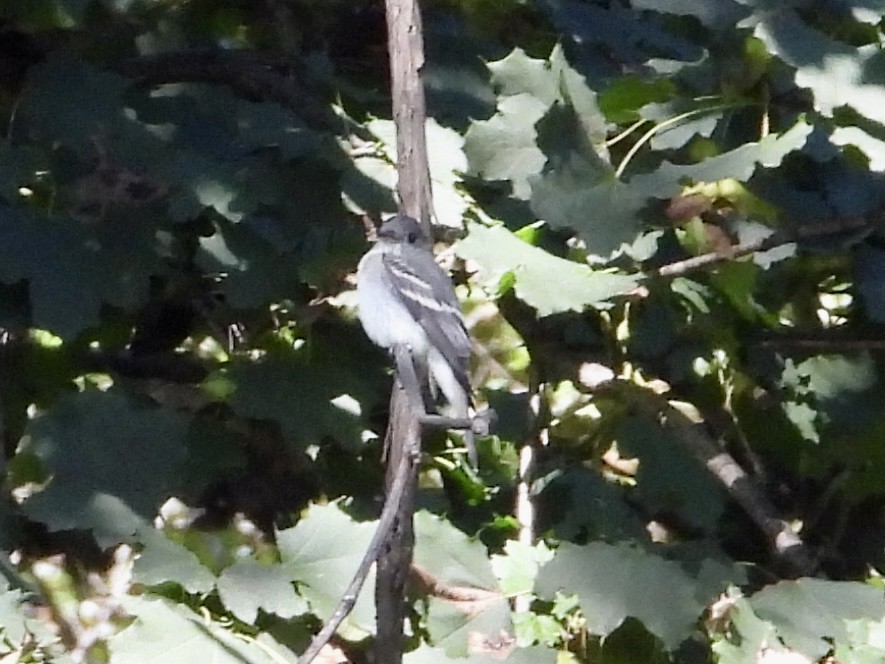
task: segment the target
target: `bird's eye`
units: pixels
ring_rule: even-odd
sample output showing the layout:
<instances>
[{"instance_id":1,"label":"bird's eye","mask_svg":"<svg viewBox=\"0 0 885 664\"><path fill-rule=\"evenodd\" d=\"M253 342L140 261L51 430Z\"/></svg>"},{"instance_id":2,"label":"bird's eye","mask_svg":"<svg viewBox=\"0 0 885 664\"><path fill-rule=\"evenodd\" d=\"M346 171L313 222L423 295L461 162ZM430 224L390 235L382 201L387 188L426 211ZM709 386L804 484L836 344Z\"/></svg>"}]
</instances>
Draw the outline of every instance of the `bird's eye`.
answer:
<instances>
[{"instance_id":1,"label":"bird's eye","mask_svg":"<svg viewBox=\"0 0 885 664\"><path fill-rule=\"evenodd\" d=\"M409 244L413 244L416 242L417 238L417 234L413 232L409 232L407 236L407 240Z\"/></svg>"}]
</instances>

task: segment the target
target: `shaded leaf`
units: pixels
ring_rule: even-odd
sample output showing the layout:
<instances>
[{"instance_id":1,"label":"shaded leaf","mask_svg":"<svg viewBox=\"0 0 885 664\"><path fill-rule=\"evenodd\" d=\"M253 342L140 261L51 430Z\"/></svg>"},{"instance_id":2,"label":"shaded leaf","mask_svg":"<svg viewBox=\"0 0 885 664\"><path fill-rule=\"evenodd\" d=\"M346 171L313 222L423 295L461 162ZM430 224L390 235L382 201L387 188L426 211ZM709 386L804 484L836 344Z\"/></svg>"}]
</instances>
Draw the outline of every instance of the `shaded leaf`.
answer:
<instances>
[{"instance_id":1,"label":"shaded leaf","mask_svg":"<svg viewBox=\"0 0 885 664\"><path fill-rule=\"evenodd\" d=\"M56 221L0 205L0 279L6 284L28 279L34 324L68 339L88 327L98 325L101 301L127 308L134 308L147 300L150 276L167 271L155 249L154 232L148 227L123 228L113 225L91 228L84 228L70 221Z\"/></svg>"},{"instance_id":2,"label":"shaded leaf","mask_svg":"<svg viewBox=\"0 0 885 664\"><path fill-rule=\"evenodd\" d=\"M658 12L693 16L706 26L718 30L734 27L741 19L749 15L749 10L744 4L733 0L634 0L632 6L638 9L650 10Z\"/></svg>"},{"instance_id":3,"label":"shaded leaf","mask_svg":"<svg viewBox=\"0 0 885 664\"><path fill-rule=\"evenodd\" d=\"M614 541L623 540L646 541L648 537L645 524L627 504L624 492L602 478L598 472L584 468L572 468L556 474L552 477L539 478L533 489L548 515L555 520L553 525L557 536L565 540L584 539Z\"/></svg>"},{"instance_id":4,"label":"shaded leaf","mask_svg":"<svg viewBox=\"0 0 885 664\"><path fill-rule=\"evenodd\" d=\"M322 358L318 351L312 358L309 348L279 349L256 361L238 357L225 368L209 376L202 386L215 400L228 403L242 417L270 420L278 423L289 440L300 448L331 438L338 444L351 449L361 449L362 433L366 428L364 409L376 401L382 373L373 374L353 360L345 364L341 361L348 357L348 350L336 349L334 356ZM330 332L329 344L337 342Z\"/></svg>"},{"instance_id":5,"label":"shaded leaf","mask_svg":"<svg viewBox=\"0 0 885 664\"><path fill-rule=\"evenodd\" d=\"M646 201L630 186L615 178L612 168L597 158L571 153L554 169L530 180L532 189L531 205L534 212L554 228L567 227L575 230L585 242L590 253L597 256L607 257L624 245L633 242L641 227L639 212Z\"/></svg>"},{"instance_id":6,"label":"shaded leaf","mask_svg":"<svg viewBox=\"0 0 885 664\"><path fill-rule=\"evenodd\" d=\"M857 249L855 268L857 275L857 285L864 304L866 313L872 320L879 322L885 321L885 252L867 245L863 245Z\"/></svg>"},{"instance_id":7,"label":"shaded leaf","mask_svg":"<svg viewBox=\"0 0 885 664\"><path fill-rule=\"evenodd\" d=\"M872 45L857 48L835 40L805 23L793 9L786 9L768 15L756 25L754 33L770 50L796 69L796 85L813 90L815 109L830 117L836 108L849 105L863 116L880 123L885 122L885 90L882 86L883 72L878 46Z\"/></svg>"},{"instance_id":8,"label":"shaded leaf","mask_svg":"<svg viewBox=\"0 0 885 664\"><path fill-rule=\"evenodd\" d=\"M23 508L30 517L46 524L50 530L90 528L106 543L125 540L141 528L142 519L151 519L162 501L181 478L186 452L187 420L181 415L136 403L119 393L90 391L63 397L47 412L28 425L29 440L22 450L38 457L52 478L46 487L25 501Z\"/></svg>"},{"instance_id":9,"label":"shaded leaf","mask_svg":"<svg viewBox=\"0 0 885 664\"><path fill-rule=\"evenodd\" d=\"M19 111L30 121L37 136L48 142L59 141L72 146L79 152L88 153L92 151L92 141L127 126L132 127L134 122L126 117L123 97L130 83L124 77L110 72L99 70L66 55L56 55L52 59L30 69L30 84ZM69 109L77 109L74 114Z\"/></svg>"},{"instance_id":10,"label":"shaded leaf","mask_svg":"<svg viewBox=\"0 0 885 664\"><path fill-rule=\"evenodd\" d=\"M785 581L766 587L748 599L758 617L771 622L786 645L803 653L814 660L822 657L830 650L832 641L844 641L849 637L845 621L865 619L880 620L885 614L885 600L880 589L862 583L842 582L810 578L804 578L793 581Z\"/></svg>"},{"instance_id":11,"label":"shaded leaf","mask_svg":"<svg viewBox=\"0 0 885 664\"><path fill-rule=\"evenodd\" d=\"M626 63L644 63L651 57L661 57L676 60L695 61L703 55L702 48L697 44L667 30L660 18L646 14L639 14L625 7L617 6L609 8L571 0L545 0L542 5L554 24L566 35L582 46L604 44L618 61Z\"/></svg>"},{"instance_id":12,"label":"shaded leaf","mask_svg":"<svg viewBox=\"0 0 885 664\"><path fill-rule=\"evenodd\" d=\"M278 243L274 244L258 235L245 223L234 224L218 224L216 234L201 239L197 262L210 273L221 273L225 275L221 285L231 307L246 309L258 307L266 303L284 298L297 290L301 283L297 261L285 253Z\"/></svg>"},{"instance_id":13,"label":"shaded leaf","mask_svg":"<svg viewBox=\"0 0 885 664\"><path fill-rule=\"evenodd\" d=\"M679 565L625 544L611 545L600 543L592 543L582 547L569 544L561 545L552 561L543 567L538 577L537 591L541 596L551 598L559 589L577 593L581 601L581 607L587 618L587 627L591 634L606 636L616 629L630 616L641 621L648 630L662 640L666 647L673 649L690 635L704 607L696 598L694 582Z\"/></svg>"}]
</instances>

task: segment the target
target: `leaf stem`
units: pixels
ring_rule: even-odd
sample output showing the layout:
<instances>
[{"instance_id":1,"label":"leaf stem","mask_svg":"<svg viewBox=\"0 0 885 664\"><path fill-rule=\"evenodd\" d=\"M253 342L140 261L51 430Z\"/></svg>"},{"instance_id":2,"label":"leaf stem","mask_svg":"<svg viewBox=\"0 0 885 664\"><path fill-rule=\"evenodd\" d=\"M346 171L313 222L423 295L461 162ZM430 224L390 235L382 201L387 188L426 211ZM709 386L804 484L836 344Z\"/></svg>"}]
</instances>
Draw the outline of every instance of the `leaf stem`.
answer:
<instances>
[{"instance_id":1,"label":"leaf stem","mask_svg":"<svg viewBox=\"0 0 885 664\"><path fill-rule=\"evenodd\" d=\"M627 153L615 171L615 177L620 178L628 164L638 151L658 133L679 123L692 117L733 107L735 104L720 104L713 106L691 110L664 121L654 126L641 137L631 148Z\"/></svg>"},{"instance_id":2,"label":"leaf stem","mask_svg":"<svg viewBox=\"0 0 885 664\"><path fill-rule=\"evenodd\" d=\"M619 134L605 142L606 147L610 147L616 144L631 134L637 129L649 120L640 119Z\"/></svg>"}]
</instances>

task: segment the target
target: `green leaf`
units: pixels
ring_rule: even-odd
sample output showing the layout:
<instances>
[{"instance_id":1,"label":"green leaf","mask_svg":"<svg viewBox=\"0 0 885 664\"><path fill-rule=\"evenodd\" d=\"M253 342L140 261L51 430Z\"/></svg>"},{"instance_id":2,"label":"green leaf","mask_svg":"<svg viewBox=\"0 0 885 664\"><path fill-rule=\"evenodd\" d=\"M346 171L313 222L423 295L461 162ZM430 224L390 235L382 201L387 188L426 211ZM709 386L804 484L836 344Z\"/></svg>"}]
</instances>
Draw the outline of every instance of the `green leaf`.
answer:
<instances>
[{"instance_id":1,"label":"green leaf","mask_svg":"<svg viewBox=\"0 0 885 664\"><path fill-rule=\"evenodd\" d=\"M147 300L150 276L167 271L155 249L154 231L148 227L125 228L112 224L89 228L83 227L70 220L53 220L0 205L0 281L11 283L28 279L34 325L67 339L100 322L99 314L102 301L131 310Z\"/></svg>"},{"instance_id":2,"label":"green leaf","mask_svg":"<svg viewBox=\"0 0 885 664\"><path fill-rule=\"evenodd\" d=\"M467 204L459 188L463 173L469 169L464 151L464 139L454 130L442 126L431 118L426 123L425 130L432 191L436 221L445 226L461 228ZM368 129L382 142L379 148L385 155L385 160L370 156L364 168L361 163L364 159L356 158L355 163L362 174L375 179L380 188L386 188L388 201L393 202L392 192L396 181L397 145L394 121L376 119L368 123ZM357 211L373 213L381 209L393 214L398 209L394 206Z\"/></svg>"},{"instance_id":3,"label":"green leaf","mask_svg":"<svg viewBox=\"0 0 885 664\"><path fill-rule=\"evenodd\" d=\"M885 620L848 620L846 626L849 636L848 643L840 641L835 644L833 656L836 661L845 664L878 664L885 659Z\"/></svg>"},{"instance_id":4,"label":"green leaf","mask_svg":"<svg viewBox=\"0 0 885 664\"><path fill-rule=\"evenodd\" d=\"M465 150L471 174L493 181L512 181L514 196L526 200L530 198L531 190L529 179L541 171L547 159L537 145L537 132L535 125L546 113L545 103L528 94L520 94L505 98L499 104L497 114L488 120L474 122L465 134Z\"/></svg>"},{"instance_id":5,"label":"green leaf","mask_svg":"<svg viewBox=\"0 0 885 664\"><path fill-rule=\"evenodd\" d=\"M443 519L422 511L415 514L415 543L414 564L431 576L436 586L446 588L447 592L430 596L427 620L428 631L434 644L441 646L449 656L465 656L468 652L470 634L482 634L489 638L497 638L501 631L510 632L510 610L508 600L499 589L484 544L468 538L465 534Z\"/></svg>"},{"instance_id":6,"label":"green leaf","mask_svg":"<svg viewBox=\"0 0 885 664\"><path fill-rule=\"evenodd\" d=\"M462 585L494 591L498 591L498 584L491 567L486 548L481 542L470 538L447 521L425 511L418 511L415 517L415 526L416 540L414 558L414 563L429 570L438 579L450 585Z\"/></svg>"},{"instance_id":7,"label":"green leaf","mask_svg":"<svg viewBox=\"0 0 885 664\"><path fill-rule=\"evenodd\" d=\"M226 607L241 620L247 623L254 623L260 609L268 613L273 613L285 619L307 612L307 603L295 593L287 567L279 564L266 565L249 559L239 561L224 570L218 580L219 596Z\"/></svg>"},{"instance_id":8,"label":"green leaf","mask_svg":"<svg viewBox=\"0 0 885 664\"><path fill-rule=\"evenodd\" d=\"M634 0L631 6L641 10L650 10L663 13L694 16L704 25L716 30L735 27L741 19L749 15L747 7L734 0Z\"/></svg>"},{"instance_id":9,"label":"green leaf","mask_svg":"<svg viewBox=\"0 0 885 664\"><path fill-rule=\"evenodd\" d=\"M538 141L537 123L555 106L568 108L576 120L579 144L587 144L588 150L604 152L603 142L606 134L606 122L597 105L596 96L582 76L569 65L561 47L556 46L547 61L530 58L520 49L514 49L505 59L489 64L492 82L500 92L497 114L490 119L473 123L465 136L465 151L473 173L491 180L508 180L512 182L515 197L526 200L534 196L531 178L541 172L546 160Z\"/></svg>"},{"instance_id":10,"label":"green leaf","mask_svg":"<svg viewBox=\"0 0 885 664\"><path fill-rule=\"evenodd\" d=\"M363 419L363 404L374 403L371 376L359 375L355 367L306 360L307 351L293 351L290 355L273 354L259 361L249 361L239 357L226 368L209 377L205 384L206 389L220 400L229 402L236 413L243 417L276 421L292 442L300 448L319 443L326 437L332 437L338 444L354 449L362 447L361 434L367 428Z\"/></svg>"},{"instance_id":11,"label":"green leaf","mask_svg":"<svg viewBox=\"0 0 885 664\"><path fill-rule=\"evenodd\" d=\"M624 275L594 270L588 266L556 257L524 242L503 227L487 228L471 223L467 237L456 245L455 251L461 257L478 263L480 280L493 293L498 285L509 273L515 277L514 289L517 296L538 311L539 317L567 311L581 311L588 307L609 308L611 299L629 292L639 281L638 275Z\"/></svg>"},{"instance_id":12,"label":"green leaf","mask_svg":"<svg viewBox=\"0 0 885 664\"><path fill-rule=\"evenodd\" d=\"M442 649L423 644L417 649L404 654L403 659L404 664L438 664L442 662L454 662L462 664L497 664L503 660L510 664L555 664L559 661L555 650L541 647L517 648L509 653L509 644L502 643L499 639L476 645L477 652L468 657L447 655Z\"/></svg>"},{"instance_id":13,"label":"green leaf","mask_svg":"<svg viewBox=\"0 0 885 664\"><path fill-rule=\"evenodd\" d=\"M757 616L749 602L746 598L742 597L735 601L729 611L730 627L730 638L717 641L712 644L712 650L718 657L721 664L756 664L759 660L759 654L763 648L774 648L779 650L780 643L775 626L771 623Z\"/></svg>"},{"instance_id":14,"label":"green leaf","mask_svg":"<svg viewBox=\"0 0 885 664\"><path fill-rule=\"evenodd\" d=\"M541 102L547 107L551 106L558 97L558 81L551 73L548 60L529 57L522 48L514 48L505 58L488 64L489 71L491 75L491 81L501 97L510 97L523 94L527 94Z\"/></svg>"},{"instance_id":15,"label":"green leaf","mask_svg":"<svg viewBox=\"0 0 885 664\"><path fill-rule=\"evenodd\" d=\"M93 140L135 123L124 115L123 97L129 85L128 81L119 75L92 67L66 54L56 53L48 60L29 69L30 84L19 108L23 120L29 122L38 137L48 143L59 141L82 153L90 153L93 148Z\"/></svg>"},{"instance_id":16,"label":"green leaf","mask_svg":"<svg viewBox=\"0 0 885 664\"><path fill-rule=\"evenodd\" d=\"M24 596L21 590L9 589L4 582L0 591L0 635L4 639L17 644L22 642L29 632L24 604Z\"/></svg>"},{"instance_id":17,"label":"green leaf","mask_svg":"<svg viewBox=\"0 0 885 664\"><path fill-rule=\"evenodd\" d=\"M856 146L865 154L869 162L870 169L875 172L885 171L885 141L857 127L836 127L831 134L831 140L835 145L844 146Z\"/></svg>"},{"instance_id":18,"label":"green leaf","mask_svg":"<svg viewBox=\"0 0 885 664\"><path fill-rule=\"evenodd\" d=\"M641 227L638 213L646 201L631 187L615 178L613 170L597 158L572 153L557 168L538 177L530 179L532 190L531 204L533 212L556 228L564 227L574 229L586 243L589 252L596 256L607 257L624 245L633 242Z\"/></svg>"},{"instance_id":19,"label":"green leaf","mask_svg":"<svg viewBox=\"0 0 885 664\"><path fill-rule=\"evenodd\" d=\"M296 656L264 633L257 639L243 640L214 621L193 612L182 605L149 596L133 597L123 597L122 606L136 621L107 641L112 660L116 664L179 664L184 661L207 662L214 664L278 664L282 661L295 663Z\"/></svg>"},{"instance_id":20,"label":"green leaf","mask_svg":"<svg viewBox=\"0 0 885 664\"><path fill-rule=\"evenodd\" d=\"M666 79L654 79L648 81L638 77L629 75L619 77L600 93L599 100L599 108L610 121L621 123L631 123L639 120L639 109L653 102L664 102L673 95L674 91L672 82Z\"/></svg>"},{"instance_id":21,"label":"green leaf","mask_svg":"<svg viewBox=\"0 0 885 664\"><path fill-rule=\"evenodd\" d=\"M793 581L785 581L766 587L748 599L758 618L769 621L777 628L778 633L785 644L813 659L821 658L830 650L832 641L840 642L847 640L849 636L846 621L863 619L880 620L885 614L885 600L880 589L862 583L804 578Z\"/></svg>"},{"instance_id":22,"label":"green leaf","mask_svg":"<svg viewBox=\"0 0 885 664\"><path fill-rule=\"evenodd\" d=\"M834 110L847 105L865 117L880 123L885 122L885 90L882 86L882 67L879 48L873 44L857 47L833 39L805 23L793 9L785 9L766 16L756 26L754 33L771 51L796 69L795 81L799 87L808 88L813 92L815 109L827 116L832 116Z\"/></svg>"},{"instance_id":23,"label":"green leaf","mask_svg":"<svg viewBox=\"0 0 885 664\"><path fill-rule=\"evenodd\" d=\"M322 620L326 620L331 614L353 577L377 526L377 522L356 523L335 504L322 506L312 505L303 519L294 527L277 533L277 542L285 571L290 580L296 583L299 594L308 601L314 613ZM352 612L344 624L364 636L374 631L374 609L371 590L374 585L374 573L371 572Z\"/></svg>"},{"instance_id":24,"label":"green leaf","mask_svg":"<svg viewBox=\"0 0 885 664\"><path fill-rule=\"evenodd\" d=\"M133 580L148 587L172 582L179 585L189 593L208 593L214 588L216 580L211 571L201 564L194 553L177 543L172 541L156 530L145 528L140 533L139 538L144 545L133 566Z\"/></svg>"},{"instance_id":25,"label":"green leaf","mask_svg":"<svg viewBox=\"0 0 885 664\"><path fill-rule=\"evenodd\" d=\"M8 649L21 653L32 653L44 648L59 651L59 636L56 628L34 614L34 598L19 590L9 588L3 579L0 579L0 651L7 660L14 663L19 661Z\"/></svg>"},{"instance_id":26,"label":"green leaf","mask_svg":"<svg viewBox=\"0 0 885 664\"><path fill-rule=\"evenodd\" d=\"M516 540L508 540L504 547L505 555L492 555L491 564L495 574L500 582L502 592L511 597L531 592L540 566L550 561L554 554L541 541L532 547Z\"/></svg>"},{"instance_id":27,"label":"green leaf","mask_svg":"<svg viewBox=\"0 0 885 664\"><path fill-rule=\"evenodd\" d=\"M580 598L582 609L587 619L587 629L592 634L605 636L613 632L630 616L638 619L671 650L691 635L704 606L695 596L695 582L678 564L624 544L610 545L596 542L582 547L568 544L561 545L552 561L543 567L538 577L537 592L544 597L552 598L557 591L576 592Z\"/></svg>"},{"instance_id":28,"label":"green leaf","mask_svg":"<svg viewBox=\"0 0 885 664\"><path fill-rule=\"evenodd\" d=\"M182 475L186 452L185 441L189 422L181 415L135 402L118 393L89 391L60 398L49 411L32 421L27 428L28 440L21 451L39 458L51 479L46 487L25 501L22 508L29 517L46 524L50 530L91 528L104 545L125 540L143 527L144 520L152 519L163 499L167 497Z\"/></svg>"},{"instance_id":29,"label":"green leaf","mask_svg":"<svg viewBox=\"0 0 885 664\"><path fill-rule=\"evenodd\" d=\"M747 143L735 149L690 165L679 165L666 161L653 172L632 177L629 182L630 188L640 195L662 199L669 198L679 192L687 183L710 182L731 178L743 181L747 181L760 165L770 169L779 165L786 155L803 147L812 131L813 126L801 121L781 135L772 134L755 143Z\"/></svg>"}]
</instances>

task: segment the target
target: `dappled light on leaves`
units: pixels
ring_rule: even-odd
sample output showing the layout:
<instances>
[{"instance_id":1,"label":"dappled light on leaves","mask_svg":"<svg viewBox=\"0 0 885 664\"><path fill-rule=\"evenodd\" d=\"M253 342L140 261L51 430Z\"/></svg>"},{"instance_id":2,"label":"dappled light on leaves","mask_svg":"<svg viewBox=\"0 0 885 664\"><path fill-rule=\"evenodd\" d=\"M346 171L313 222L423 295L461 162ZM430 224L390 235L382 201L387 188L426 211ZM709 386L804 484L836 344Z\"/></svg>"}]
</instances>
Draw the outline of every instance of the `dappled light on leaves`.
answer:
<instances>
[{"instance_id":1,"label":"dappled light on leaves","mask_svg":"<svg viewBox=\"0 0 885 664\"><path fill-rule=\"evenodd\" d=\"M414 565L404 581L405 662L612 664L872 663L884 660L885 477L885 327L883 13L877 2L769 3L744 0L449 0L422 3L429 173L436 257L454 286L471 337L473 405L498 414L488 435L477 435L478 467L466 463L462 433L426 429L417 463ZM37 0L0 3L0 435L5 498L0 508L0 662L294 663L337 605L378 525L384 494L393 361L360 330L355 307L356 268L382 218L398 211L397 166L416 146L398 144L392 109L384 5L378 2ZM380 640L373 594L367 589L315 661L367 663Z\"/></svg>"}]
</instances>

